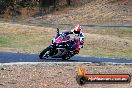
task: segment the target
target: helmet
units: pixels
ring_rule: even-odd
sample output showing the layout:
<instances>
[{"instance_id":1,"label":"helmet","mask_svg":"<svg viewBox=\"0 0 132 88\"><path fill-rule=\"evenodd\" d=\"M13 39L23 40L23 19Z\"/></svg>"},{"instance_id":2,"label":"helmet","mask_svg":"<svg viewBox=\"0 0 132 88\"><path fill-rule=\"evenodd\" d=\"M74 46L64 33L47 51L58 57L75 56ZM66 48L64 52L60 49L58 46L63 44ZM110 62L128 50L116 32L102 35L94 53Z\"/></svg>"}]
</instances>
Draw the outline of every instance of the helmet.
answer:
<instances>
[{"instance_id":1,"label":"helmet","mask_svg":"<svg viewBox=\"0 0 132 88\"><path fill-rule=\"evenodd\" d=\"M79 25L75 26L73 33L74 32L76 34L80 34L81 28L81 27L82 26Z\"/></svg>"}]
</instances>

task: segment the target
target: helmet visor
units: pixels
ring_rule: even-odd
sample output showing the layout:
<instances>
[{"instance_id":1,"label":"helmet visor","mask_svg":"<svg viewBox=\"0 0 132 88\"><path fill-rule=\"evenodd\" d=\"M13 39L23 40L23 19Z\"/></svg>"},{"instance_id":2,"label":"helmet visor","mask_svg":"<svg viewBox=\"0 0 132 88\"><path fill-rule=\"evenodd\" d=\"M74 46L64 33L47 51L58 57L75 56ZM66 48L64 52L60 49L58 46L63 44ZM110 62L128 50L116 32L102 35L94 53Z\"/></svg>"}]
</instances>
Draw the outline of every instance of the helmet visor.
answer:
<instances>
[{"instance_id":1,"label":"helmet visor","mask_svg":"<svg viewBox=\"0 0 132 88\"><path fill-rule=\"evenodd\" d=\"M75 35L76 34L80 34L80 31L76 31L74 30Z\"/></svg>"}]
</instances>

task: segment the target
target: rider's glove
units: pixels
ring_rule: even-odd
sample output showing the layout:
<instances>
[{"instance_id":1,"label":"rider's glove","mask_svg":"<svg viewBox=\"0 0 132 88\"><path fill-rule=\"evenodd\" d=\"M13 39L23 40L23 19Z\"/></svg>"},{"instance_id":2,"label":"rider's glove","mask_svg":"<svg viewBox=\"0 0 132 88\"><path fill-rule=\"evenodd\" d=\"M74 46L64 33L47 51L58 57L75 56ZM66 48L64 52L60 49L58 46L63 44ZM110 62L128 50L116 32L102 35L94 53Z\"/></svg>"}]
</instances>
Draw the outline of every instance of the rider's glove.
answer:
<instances>
[{"instance_id":1,"label":"rider's glove","mask_svg":"<svg viewBox=\"0 0 132 88\"><path fill-rule=\"evenodd\" d=\"M80 45L80 48L83 48L83 45Z\"/></svg>"},{"instance_id":2,"label":"rider's glove","mask_svg":"<svg viewBox=\"0 0 132 88\"><path fill-rule=\"evenodd\" d=\"M67 35L63 32L62 31L62 36L66 36Z\"/></svg>"}]
</instances>

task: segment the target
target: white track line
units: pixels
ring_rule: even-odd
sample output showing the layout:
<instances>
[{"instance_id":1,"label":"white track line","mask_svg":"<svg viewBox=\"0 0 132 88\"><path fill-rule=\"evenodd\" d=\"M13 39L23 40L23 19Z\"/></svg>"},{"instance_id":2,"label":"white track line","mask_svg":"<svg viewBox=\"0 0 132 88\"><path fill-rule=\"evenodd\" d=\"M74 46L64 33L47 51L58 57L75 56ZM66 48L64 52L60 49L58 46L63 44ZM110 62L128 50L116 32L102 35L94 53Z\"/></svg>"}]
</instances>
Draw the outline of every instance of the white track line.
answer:
<instances>
[{"instance_id":1,"label":"white track line","mask_svg":"<svg viewBox=\"0 0 132 88\"><path fill-rule=\"evenodd\" d=\"M91 62L13 62L13 63L0 63L0 65L26 65L27 64L27 65L36 65L36 64L94 64L94 63ZM102 64L113 64L113 65L132 65L132 63L112 63L112 62L102 62ZM96 63L95 64L96 64Z\"/></svg>"}]
</instances>

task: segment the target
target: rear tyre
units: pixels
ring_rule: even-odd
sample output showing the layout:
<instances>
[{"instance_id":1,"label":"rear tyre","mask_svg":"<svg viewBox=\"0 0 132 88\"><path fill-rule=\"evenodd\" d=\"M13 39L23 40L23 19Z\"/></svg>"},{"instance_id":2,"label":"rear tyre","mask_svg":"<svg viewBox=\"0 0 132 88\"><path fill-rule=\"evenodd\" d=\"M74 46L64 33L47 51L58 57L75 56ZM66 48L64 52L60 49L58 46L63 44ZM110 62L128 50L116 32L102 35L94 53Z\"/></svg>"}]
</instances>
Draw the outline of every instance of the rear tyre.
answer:
<instances>
[{"instance_id":1,"label":"rear tyre","mask_svg":"<svg viewBox=\"0 0 132 88\"><path fill-rule=\"evenodd\" d=\"M62 60L66 60L70 59L70 55L69 54L65 54L67 55L62 56Z\"/></svg>"},{"instance_id":2,"label":"rear tyre","mask_svg":"<svg viewBox=\"0 0 132 88\"><path fill-rule=\"evenodd\" d=\"M63 56L62 59L63 60L67 60L71 58L69 57Z\"/></svg>"},{"instance_id":3,"label":"rear tyre","mask_svg":"<svg viewBox=\"0 0 132 88\"><path fill-rule=\"evenodd\" d=\"M40 59L46 59L47 57L48 56L43 57L46 53L47 52L50 50L50 47L48 47L42 51L39 56Z\"/></svg>"}]
</instances>

